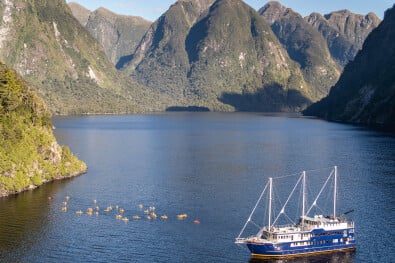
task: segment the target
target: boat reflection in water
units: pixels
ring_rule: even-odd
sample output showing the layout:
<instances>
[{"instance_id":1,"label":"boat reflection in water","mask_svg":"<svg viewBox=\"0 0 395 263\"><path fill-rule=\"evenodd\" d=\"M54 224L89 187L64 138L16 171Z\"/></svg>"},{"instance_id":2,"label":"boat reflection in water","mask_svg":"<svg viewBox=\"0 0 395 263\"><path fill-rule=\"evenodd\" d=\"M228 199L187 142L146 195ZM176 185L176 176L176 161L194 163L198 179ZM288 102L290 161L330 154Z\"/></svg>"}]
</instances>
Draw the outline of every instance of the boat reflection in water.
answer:
<instances>
[{"instance_id":1,"label":"boat reflection in water","mask_svg":"<svg viewBox=\"0 0 395 263\"><path fill-rule=\"evenodd\" d=\"M347 252L333 252L326 254L313 255L301 257L298 257L290 259L286 258L282 259L269 259L255 258L251 258L249 262L252 263L284 263L288 262L297 263L324 263L322 262L331 263L350 263L355 262L354 256L356 252L354 251L349 251Z\"/></svg>"}]
</instances>

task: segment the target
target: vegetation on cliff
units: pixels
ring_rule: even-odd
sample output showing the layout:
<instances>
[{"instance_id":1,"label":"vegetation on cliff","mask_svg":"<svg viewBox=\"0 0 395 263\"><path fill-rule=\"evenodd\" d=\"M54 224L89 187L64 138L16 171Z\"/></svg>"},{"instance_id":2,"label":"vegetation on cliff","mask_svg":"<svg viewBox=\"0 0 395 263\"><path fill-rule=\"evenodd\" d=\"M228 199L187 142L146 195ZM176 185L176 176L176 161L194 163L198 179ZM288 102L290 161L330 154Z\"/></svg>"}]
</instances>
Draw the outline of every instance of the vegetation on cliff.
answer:
<instances>
[{"instance_id":1,"label":"vegetation on cliff","mask_svg":"<svg viewBox=\"0 0 395 263\"><path fill-rule=\"evenodd\" d=\"M151 22L140 17L134 16L118 15L102 7L92 12L88 10L76 3L69 3L69 5L73 14L79 21L104 48L105 53L111 62L115 65L121 65L126 58L132 54L151 24Z\"/></svg>"},{"instance_id":2,"label":"vegetation on cliff","mask_svg":"<svg viewBox=\"0 0 395 263\"><path fill-rule=\"evenodd\" d=\"M291 58L298 63L301 67L305 81L314 87L315 95L314 102L324 97L328 94L330 89L338 80L343 67L351 60L353 60L358 50L362 48L362 44L367 36L379 23L380 19L372 13L365 15L354 14L346 10L334 12L324 16L314 13L308 17L304 18L299 14L275 1L270 1L258 11L271 26L273 31L279 39L288 52Z\"/></svg>"},{"instance_id":3,"label":"vegetation on cliff","mask_svg":"<svg viewBox=\"0 0 395 263\"><path fill-rule=\"evenodd\" d=\"M317 103L310 106L304 113L306 115L314 115L328 120L362 124L386 126L395 129L395 37L395 6L386 11L384 19L378 27L369 35L364 44L362 49L357 55L355 59L346 66L343 73L338 82L331 90L328 96Z\"/></svg>"},{"instance_id":4,"label":"vegetation on cliff","mask_svg":"<svg viewBox=\"0 0 395 263\"><path fill-rule=\"evenodd\" d=\"M37 87L39 95L45 100L46 104L51 112L57 114L126 113L140 112L164 109L156 107L159 101L163 101L139 85L133 80L117 71L105 55L103 48L77 20L64 0L39 1L35 0L9 0L0 2L0 16L2 15L0 22L0 59L15 70L28 81Z\"/></svg>"},{"instance_id":5,"label":"vegetation on cliff","mask_svg":"<svg viewBox=\"0 0 395 263\"><path fill-rule=\"evenodd\" d=\"M0 63L0 196L16 193L31 188L38 186L45 182L66 177L74 176L85 172L87 168L85 164L74 156L68 147L58 145L52 131L52 125L48 111L43 101L35 95L31 88L14 71L9 69L5 64Z\"/></svg>"},{"instance_id":6,"label":"vegetation on cliff","mask_svg":"<svg viewBox=\"0 0 395 263\"><path fill-rule=\"evenodd\" d=\"M170 106L188 106L192 105L209 108L214 111L296 111L302 109L311 103L312 91L305 81L298 65L290 59L287 53L262 17L253 9L240 0L200 0L196 1L178 1L152 25L124 69L132 77L155 92L168 95L178 103Z\"/></svg>"},{"instance_id":7,"label":"vegetation on cliff","mask_svg":"<svg viewBox=\"0 0 395 263\"><path fill-rule=\"evenodd\" d=\"M313 94L310 100L316 101L327 95L331 86L335 84L340 75L340 69L332 58L325 41L319 32L304 20L302 16L291 9L283 6L277 2L269 2L264 7L259 10L259 12L271 26L273 31L287 51L290 57L300 65L305 80L312 88Z\"/></svg>"},{"instance_id":8,"label":"vegetation on cliff","mask_svg":"<svg viewBox=\"0 0 395 263\"><path fill-rule=\"evenodd\" d=\"M381 21L373 12L366 15L355 14L347 10L338 11L332 12L323 16L317 13L313 13L304 19L323 35L326 41L332 56L337 63L343 68L348 62L353 60L357 53L361 48L366 38L374 28L375 28L379 25Z\"/></svg>"}]
</instances>

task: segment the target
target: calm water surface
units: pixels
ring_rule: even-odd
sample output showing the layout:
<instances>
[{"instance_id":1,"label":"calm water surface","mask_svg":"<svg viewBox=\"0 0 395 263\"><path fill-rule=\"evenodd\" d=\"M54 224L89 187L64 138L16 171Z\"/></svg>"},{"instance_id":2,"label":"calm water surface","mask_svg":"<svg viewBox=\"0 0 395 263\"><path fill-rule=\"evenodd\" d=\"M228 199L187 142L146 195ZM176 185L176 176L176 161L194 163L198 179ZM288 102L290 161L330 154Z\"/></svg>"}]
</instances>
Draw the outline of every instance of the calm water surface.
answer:
<instances>
[{"instance_id":1,"label":"calm water surface","mask_svg":"<svg viewBox=\"0 0 395 263\"><path fill-rule=\"evenodd\" d=\"M153 115L74 117L54 118L56 136L61 144L69 145L73 152L88 164L89 172L82 176L68 180L50 183L33 191L28 191L17 196L0 199L0 261L5 262L247 262L251 259L247 249L234 245L234 238L238 235L269 176L280 176L304 170L339 165L341 198L338 211L356 210L352 215L356 222L358 243L357 252L350 254L337 254L325 257L290 260L285 262L395 262L395 138L391 135L350 126L292 116L271 116L260 114L171 113ZM124 208L124 215L131 219L127 223L115 219L116 212L103 212L106 206L117 206ZM158 216L166 214L168 219L146 220L143 210L155 205ZM88 208L99 206L99 216L76 215L77 209L86 212ZM69 194L67 213L62 211L62 203ZM185 212L188 217L180 222L176 216ZM132 215L140 215L143 219L133 220ZM138 204L144 204L144 209L138 209ZM200 224L195 224L193 220L199 220Z\"/></svg>"}]
</instances>

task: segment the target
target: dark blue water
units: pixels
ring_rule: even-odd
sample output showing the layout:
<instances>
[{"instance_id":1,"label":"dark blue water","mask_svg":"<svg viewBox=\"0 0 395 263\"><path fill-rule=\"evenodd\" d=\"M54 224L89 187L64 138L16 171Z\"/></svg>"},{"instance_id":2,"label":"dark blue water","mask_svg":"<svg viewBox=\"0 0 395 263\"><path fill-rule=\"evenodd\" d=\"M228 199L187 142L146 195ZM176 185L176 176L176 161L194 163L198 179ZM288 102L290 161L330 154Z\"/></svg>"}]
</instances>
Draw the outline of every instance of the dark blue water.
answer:
<instances>
[{"instance_id":1,"label":"dark blue water","mask_svg":"<svg viewBox=\"0 0 395 263\"><path fill-rule=\"evenodd\" d=\"M281 176L304 170L338 165L340 178L338 211L356 210L352 215L355 221L358 243L357 252L350 254L339 254L318 258L299 259L295 262L395 262L395 138L390 135L357 127L292 116L270 116L258 114L174 113L153 115L74 117L54 118L55 134L61 144L69 145L73 152L88 164L89 170L87 174L68 180L50 183L33 191L26 192L14 197L0 198L0 261L11 262L247 262L251 259L248 251L235 245L234 238L238 235L269 176ZM129 223L117 220L114 211L106 213L102 211L107 207L117 205L125 209L124 216L129 218ZM157 216L166 214L168 219L145 219L143 210L154 205ZM85 213L89 207L94 208L99 205L99 215L90 216ZM70 196L66 212L61 211L66 195ZM185 213L189 216L183 220L178 220L176 215ZM133 220L132 215L141 215L141 220ZM76 212L81 209L85 214L78 216ZM143 203L143 209L137 207Z\"/></svg>"}]
</instances>

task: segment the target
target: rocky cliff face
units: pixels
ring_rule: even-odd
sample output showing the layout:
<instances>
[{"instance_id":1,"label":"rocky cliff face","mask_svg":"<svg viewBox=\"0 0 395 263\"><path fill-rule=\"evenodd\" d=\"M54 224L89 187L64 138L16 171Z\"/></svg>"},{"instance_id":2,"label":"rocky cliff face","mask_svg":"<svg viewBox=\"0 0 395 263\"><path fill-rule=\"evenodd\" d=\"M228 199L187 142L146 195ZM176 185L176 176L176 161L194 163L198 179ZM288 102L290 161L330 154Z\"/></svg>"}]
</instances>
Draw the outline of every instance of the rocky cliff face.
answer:
<instances>
[{"instance_id":1,"label":"rocky cliff face","mask_svg":"<svg viewBox=\"0 0 395 263\"><path fill-rule=\"evenodd\" d=\"M331 90L328 96L319 102L308 108L304 113L306 115L313 115L333 121L337 121L385 126L395 129L395 37L395 6L386 12L384 19L378 27L372 31L363 45L363 49L358 53L354 60L345 67L344 72L338 82Z\"/></svg>"},{"instance_id":2,"label":"rocky cliff face","mask_svg":"<svg viewBox=\"0 0 395 263\"><path fill-rule=\"evenodd\" d=\"M341 69L332 58L328 48L326 42L320 33L308 23L304 19L303 17L289 8L283 6L277 2L269 2L259 10L260 15L270 24L273 31L279 39L288 52L291 58L299 64L302 70L304 78L314 89L314 94L312 98L315 102L328 94L330 87L334 85L338 79Z\"/></svg>"},{"instance_id":3,"label":"rocky cliff face","mask_svg":"<svg viewBox=\"0 0 395 263\"><path fill-rule=\"evenodd\" d=\"M100 8L89 14L87 18L85 12L82 16L81 8L70 2L70 7L74 15L80 22L104 48L104 50L107 56L114 65L122 65L125 56L132 54L151 24L152 23L140 17L118 15L104 8Z\"/></svg>"},{"instance_id":4,"label":"rocky cliff face","mask_svg":"<svg viewBox=\"0 0 395 263\"><path fill-rule=\"evenodd\" d=\"M354 14L347 10L340 10L342 11L333 12L324 16L314 13L304 19L321 33L326 40L331 54L336 61L343 67L350 61L353 60L358 51L361 49L366 38L372 30L378 26L381 21L373 12L365 15Z\"/></svg>"},{"instance_id":5,"label":"rocky cliff face","mask_svg":"<svg viewBox=\"0 0 395 263\"><path fill-rule=\"evenodd\" d=\"M58 114L97 113L119 113L152 110L152 108L147 109L148 105L152 106L148 100L153 97L128 77L119 74L108 60L101 46L81 25L74 17L65 1L61 0L5 0L0 2L0 58L30 82L39 88L39 92L46 102L51 111Z\"/></svg>"},{"instance_id":6,"label":"rocky cliff face","mask_svg":"<svg viewBox=\"0 0 395 263\"><path fill-rule=\"evenodd\" d=\"M193 105L206 107L215 111L242 110L284 111L298 110L309 104L314 92L310 88L304 81L299 67L290 58L270 28L261 16L254 10L239 0L199 0L187 1L183 0L176 3L152 25L124 70L141 83L149 87L154 91L167 94L172 97L177 99L177 106L184 106Z\"/></svg>"},{"instance_id":7,"label":"rocky cliff face","mask_svg":"<svg viewBox=\"0 0 395 263\"><path fill-rule=\"evenodd\" d=\"M49 113L43 101L37 97L30 87L14 72L2 63L0 63L0 172L0 196L3 196L34 188L48 181L77 175L86 172L86 165L71 154L70 148L58 145L52 132L52 126Z\"/></svg>"}]
</instances>

